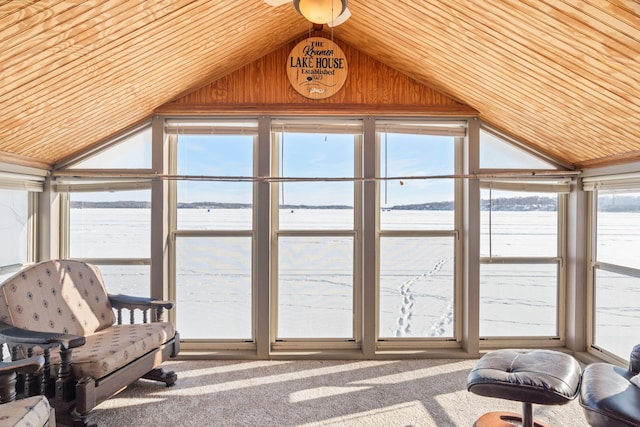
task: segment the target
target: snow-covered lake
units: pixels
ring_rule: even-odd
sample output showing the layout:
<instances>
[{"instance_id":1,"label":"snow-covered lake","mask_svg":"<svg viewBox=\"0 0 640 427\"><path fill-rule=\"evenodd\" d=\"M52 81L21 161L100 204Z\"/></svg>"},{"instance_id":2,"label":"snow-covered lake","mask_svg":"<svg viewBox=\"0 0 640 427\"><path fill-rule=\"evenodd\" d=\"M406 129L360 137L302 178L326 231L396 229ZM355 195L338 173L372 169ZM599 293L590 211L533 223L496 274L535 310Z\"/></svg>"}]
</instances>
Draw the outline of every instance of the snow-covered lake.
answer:
<instances>
[{"instance_id":1,"label":"snow-covered lake","mask_svg":"<svg viewBox=\"0 0 640 427\"><path fill-rule=\"evenodd\" d=\"M353 236L281 237L278 266L280 273L277 305L279 312L278 336L290 338L348 338L352 336L354 295ZM177 242L177 326L184 338L251 338L251 237L178 237ZM455 238L446 236L423 238L381 236L380 301L380 337L453 337ZM556 291L557 266L553 264L482 264L480 289L481 303L480 331L482 336L555 336L558 295ZM149 257L149 209L72 209L71 257L104 258ZM628 356L631 344L638 342L637 331L640 325L640 279L599 271L596 330L599 344L624 357ZM483 255L520 256L552 256L556 244L554 212L494 212L492 217L493 237L490 248L484 226L481 251ZM606 232L600 239L599 249L605 258L630 263L637 254L640 214L620 213L602 213L600 219ZM179 229L200 230L245 230L251 228L251 211L247 209L180 209L178 216ZM353 210L281 210L280 228L294 230L327 229L349 230L353 228ZM385 211L381 213L384 229L452 230L454 213L448 211ZM102 266L109 292L148 295L148 266ZM639 225L633 230L619 226L631 222Z\"/></svg>"}]
</instances>

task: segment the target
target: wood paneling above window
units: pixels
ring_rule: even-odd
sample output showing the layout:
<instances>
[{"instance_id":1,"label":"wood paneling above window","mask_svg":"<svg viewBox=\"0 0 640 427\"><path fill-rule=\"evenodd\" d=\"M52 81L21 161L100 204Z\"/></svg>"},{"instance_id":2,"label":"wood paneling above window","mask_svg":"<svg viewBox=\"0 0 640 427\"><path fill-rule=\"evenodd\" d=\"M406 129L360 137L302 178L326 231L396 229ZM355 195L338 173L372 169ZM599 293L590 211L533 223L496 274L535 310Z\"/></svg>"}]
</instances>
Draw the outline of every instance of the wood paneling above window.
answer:
<instances>
[{"instance_id":1,"label":"wood paneling above window","mask_svg":"<svg viewBox=\"0 0 640 427\"><path fill-rule=\"evenodd\" d=\"M220 113L237 114L242 112L268 114L312 114L341 115L376 114L448 116L465 117L478 115L475 110L432 89L391 68L337 39L333 41L344 51L348 65L348 77L342 89L332 96L322 100L309 99L296 92L289 82L285 68L291 51L303 37L290 43L226 76L159 108L156 112L166 114ZM326 33L322 37L331 40L331 35Z\"/></svg>"}]
</instances>

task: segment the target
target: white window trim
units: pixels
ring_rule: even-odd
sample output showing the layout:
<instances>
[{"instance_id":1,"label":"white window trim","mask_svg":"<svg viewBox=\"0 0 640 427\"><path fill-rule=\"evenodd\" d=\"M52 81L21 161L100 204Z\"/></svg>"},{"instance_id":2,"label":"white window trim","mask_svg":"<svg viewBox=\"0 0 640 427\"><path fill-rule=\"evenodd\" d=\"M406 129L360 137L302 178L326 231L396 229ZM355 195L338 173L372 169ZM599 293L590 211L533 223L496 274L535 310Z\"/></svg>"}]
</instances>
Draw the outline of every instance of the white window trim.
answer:
<instances>
[{"instance_id":1,"label":"white window trim","mask_svg":"<svg viewBox=\"0 0 640 427\"><path fill-rule=\"evenodd\" d=\"M74 191L59 192L61 213L60 216L60 246L59 251L61 258L70 258L70 233L71 227L70 220L71 202L69 196L71 192L97 192L112 191L119 188L109 186L112 184L108 183L105 185L91 185L83 186L79 183ZM90 258L76 257L72 259L97 265L123 265L127 266L140 265L151 265L151 254L147 257L117 258ZM139 188L126 188L126 190L145 189L151 190L150 185Z\"/></svg>"},{"instance_id":2,"label":"white window trim","mask_svg":"<svg viewBox=\"0 0 640 427\"><path fill-rule=\"evenodd\" d=\"M490 180L483 180L480 184L480 188L510 191L544 193L554 194L558 195L557 216L557 256L545 257L524 257L492 256L494 255L480 257L480 264L555 264L557 268L557 309L556 318L557 334L553 336L487 336L479 335L481 349L485 349L497 347L507 347L515 345L531 346L532 345L544 348L558 347L565 344L566 306L566 223L567 199L569 191L569 183L529 182L523 183L515 182L505 182Z\"/></svg>"},{"instance_id":3,"label":"white window trim","mask_svg":"<svg viewBox=\"0 0 640 427\"><path fill-rule=\"evenodd\" d=\"M357 180L362 177L363 138L364 128L362 119L347 120L335 119L274 119L270 121L271 129L271 139L270 143L272 155L271 167L272 175L279 176L281 134L286 133L300 133L343 134L354 135L354 173L353 177L354 193L354 216L353 229L301 230L279 230L279 189L277 185L271 187L271 224L272 234L271 243L271 288L272 302L270 310L271 321L270 336L270 348L272 352L280 352L310 350L340 351L362 349L362 331L361 324L363 316L361 307L363 298L361 273L362 257L362 225L361 221L362 203L362 183ZM340 236L353 237L353 305L352 338L281 338L277 336L278 308L278 239L282 236L297 236L301 237L312 236ZM322 181L322 176L317 179Z\"/></svg>"},{"instance_id":4,"label":"white window trim","mask_svg":"<svg viewBox=\"0 0 640 427\"><path fill-rule=\"evenodd\" d=\"M381 204L380 195L380 188L381 180L376 180L375 204L376 220L376 261L379 265L379 252L380 239L384 237L452 237L454 241L454 256L453 301L454 305L453 328L453 337L381 337L379 325L379 295L376 310L376 351L381 353L412 350L443 349L456 350L462 348L462 322L464 318L462 296L462 270L463 258L460 238L462 227L462 183L460 179L455 179L453 196L454 210L454 218L453 229L429 230L393 230L381 229L379 212ZM467 135L467 121L462 120L440 121L429 121L379 120L375 122L377 155L380 159L380 134L389 133L435 136L449 136L454 138L454 168L453 175L458 175L462 172L463 156L462 146ZM380 269L376 267L376 293L379 294ZM381 176L381 161L376 161L376 176Z\"/></svg>"},{"instance_id":5,"label":"white window trim","mask_svg":"<svg viewBox=\"0 0 640 427\"><path fill-rule=\"evenodd\" d=\"M32 175L26 178L31 181L23 186L19 184L19 180L14 180L12 176L8 183L9 185L0 178L0 190L23 191L27 193L27 249L26 258L24 263L20 263L5 265L0 265L0 274L16 273L24 267L37 261L37 253L38 219L38 193L43 191L43 184L33 186L32 183L41 181L34 181Z\"/></svg>"},{"instance_id":6,"label":"white window trim","mask_svg":"<svg viewBox=\"0 0 640 427\"><path fill-rule=\"evenodd\" d=\"M640 278L640 268L636 268L598 261L597 254L598 193L602 191L606 194L629 193L640 193L640 172L626 172L607 175L583 177L583 190L589 193L590 220L589 243L588 252L589 256L587 282L586 338L587 353L594 355L610 363L624 364L628 362L627 358L618 356L595 344L595 326L596 316L595 312L596 270L600 270L633 277Z\"/></svg>"},{"instance_id":7,"label":"white window trim","mask_svg":"<svg viewBox=\"0 0 640 427\"><path fill-rule=\"evenodd\" d=\"M171 179L168 184L167 195L168 199L169 257L169 265L168 294L170 300L177 301L177 278L176 241L181 237L252 237L252 265L251 270L252 282L251 286L252 298L252 323L251 330L253 336L249 339L240 338L236 339L217 339L181 338L181 349L189 351L219 351L249 357L258 351L258 319L260 315L256 309L258 300L257 295L260 291L258 287L256 271L257 255L256 238L258 183L254 182L252 190L253 211L252 230L202 230L178 229L177 218L178 195L177 186L177 179ZM172 176L176 176L178 160L178 135L236 135L253 136L253 175L258 176L257 170L258 166L259 120L249 118L201 119L166 119L164 129L168 146L168 173ZM176 304L175 309L170 311L170 320L176 322L180 304ZM188 179L188 175L180 178Z\"/></svg>"}]
</instances>

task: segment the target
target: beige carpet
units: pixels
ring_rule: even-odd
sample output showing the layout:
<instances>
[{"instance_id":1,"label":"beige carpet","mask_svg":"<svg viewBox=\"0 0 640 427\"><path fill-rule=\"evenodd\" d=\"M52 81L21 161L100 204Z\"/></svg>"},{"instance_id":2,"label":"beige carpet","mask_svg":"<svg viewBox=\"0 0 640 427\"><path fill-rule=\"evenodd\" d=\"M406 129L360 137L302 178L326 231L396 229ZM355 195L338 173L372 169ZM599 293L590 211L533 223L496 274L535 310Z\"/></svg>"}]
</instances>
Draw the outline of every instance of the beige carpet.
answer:
<instances>
[{"instance_id":1,"label":"beige carpet","mask_svg":"<svg viewBox=\"0 0 640 427\"><path fill-rule=\"evenodd\" d=\"M168 388L153 382L140 380L118 395L97 407L90 415L89 420L101 426L374 426L386 427L433 426L472 426L475 420L485 412L500 410L521 412L521 403L477 396L466 391L466 377L475 360L405 360L401 361L181 361L165 363L164 368L179 372L177 385ZM587 426L577 400L562 406L534 406L534 417L558 427L582 427Z\"/></svg>"}]
</instances>

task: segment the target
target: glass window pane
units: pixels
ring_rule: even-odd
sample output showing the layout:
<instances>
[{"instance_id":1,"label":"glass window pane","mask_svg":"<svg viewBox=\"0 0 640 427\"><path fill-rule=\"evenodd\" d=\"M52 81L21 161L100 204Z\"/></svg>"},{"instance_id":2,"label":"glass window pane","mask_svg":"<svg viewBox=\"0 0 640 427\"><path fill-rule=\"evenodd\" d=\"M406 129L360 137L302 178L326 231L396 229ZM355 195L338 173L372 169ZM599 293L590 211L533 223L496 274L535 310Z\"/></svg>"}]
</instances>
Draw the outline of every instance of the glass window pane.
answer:
<instances>
[{"instance_id":1,"label":"glass window pane","mask_svg":"<svg viewBox=\"0 0 640 427\"><path fill-rule=\"evenodd\" d=\"M178 237L176 241L176 284L177 294L176 301L177 327L183 338L206 339L252 339L252 281L251 277L252 265L252 237Z\"/></svg>"},{"instance_id":2,"label":"glass window pane","mask_svg":"<svg viewBox=\"0 0 640 427\"><path fill-rule=\"evenodd\" d=\"M111 294L120 294L133 296L150 297L150 267L147 265L98 265L103 277L107 291Z\"/></svg>"},{"instance_id":3,"label":"glass window pane","mask_svg":"<svg viewBox=\"0 0 640 427\"><path fill-rule=\"evenodd\" d=\"M178 187L179 196L194 191L201 193L199 202L179 202L177 212L177 229L182 230L252 230L253 213L251 200L252 184L248 183L237 183L233 185L210 182L201 183L179 182ZM247 197L247 201L239 203L231 202L224 203L218 202L207 202L204 198L221 200L224 196L221 187L231 191L236 191L238 196L243 195Z\"/></svg>"},{"instance_id":4,"label":"glass window pane","mask_svg":"<svg viewBox=\"0 0 640 427\"><path fill-rule=\"evenodd\" d=\"M307 208L300 209L296 208L284 208L281 206L279 214L280 229L293 230L325 230L332 229L337 230L353 228L354 214L353 207L336 209L324 208L319 209Z\"/></svg>"},{"instance_id":5,"label":"glass window pane","mask_svg":"<svg viewBox=\"0 0 640 427\"><path fill-rule=\"evenodd\" d=\"M279 203L280 207L279 229L352 229L354 222L353 214L354 198L354 182L313 181L311 182L282 182L278 184ZM292 178L354 178L354 134L288 133L281 134L280 145L280 176ZM314 213L320 213L323 218L319 221L315 221L319 217Z\"/></svg>"},{"instance_id":6,"label":"glass window pane","mask_svg":"<svg viewBox=\"0 0 640 427\"><path fill-rule=\"evenodd\" d=\"M178 160L177 173L181 175L202 176L249 177L253 176L253 150L254 136L250 135L178 135Z\"/></svg>"},{"instance_id":7,"label":"glass window pane","mask_svg":"<svg viewBox=\"0 0 640 427\"><path fill-rule=\"evenodd\" d=\"M150 197L150 190L132 191L83 193L70 193L70 242L69 255L73 258L150 258L150 224L151 220Z\"/></svg>"},{"instance_id":8,"label":"glass window pane","mask_svg":"<svg viewBox=\"0 0 640 427\"><path fill-rule=\"evenodd\" d=\"M637 305L640 300L640 278L632 277L602 270L596 268L595 279L595 294L594 303L595 307L594 332L594 344L609 351L625 360L627 360L634 345L638 344L638 332L640 328L640 312Z\"/></svg>"},{"instance_id":9,"label":"glass window pane","mask_svg":"<svg viewBox=\"0 0 640 427\"><path fill-rule=\"evenodd\" d=\"M626 193L622 194L598 194L597 233L597 261L635 268L640 266L640 258L638 250L638 242L640 238L640 193Z\"/></svg>"},{"instance_id":10,"label":"glass window pane","mask_svg":"<svg viewBox=\"0 0 640 427\"><path fill-rule=\"evenodd\" d=\"M558 268L556 264L481 264L480 297L480 336L487 337L540 336L554 336L558 335L557 326L557 310Z\"/></svg>"},{"instance_id":11,"label":"glass window pane","mask_svg":"<svg viewBox=\"0 0 640 427\"><path fill-rule=\"evenodd\" d=\"M486 131L480 130L480 167L491 169L557 169L557 167L514 145Z\"/></svg>"},{"instance_id":12,"label":"glass window pane","mask_svg":"<svg viewBox=\"0 0 640 427\"><path fill-rule=\"evenodd\" d=\"M177 182L177 229L186 229L247 230L252 229L252 214L253 184L249 182L223 182L212 178L212 180L186 180ZM202 177L253 177L253 155L254 135L178 135L178 174Z\"/></svg>"},{"instance_id":13,"label":"glass window pane","mask_svg":"<svg viewBox=\"0 0 640 427\"><path fill-rule=\"evenodd\" d=\"M118 143L106 149L87 159L77 163L70 167L72 169L147 169L151 168L152 156L152 135L151 126L145 129L135 133Z\"/></svg>"},{"instance_id":14,"label":"glass window pane","mask_svg":"<svg viewBox=\"0 0 640 427\"><path fill-rule=\"evenodd\" d=\"M353 297L353 250L354 239L350 237L280 237L278 259L278 307L277 338L353 338Z\"/></svg>"},{"instance_id":15,"label":"glass window pane","mask_svg":"<svg viewBox=\"0 0 640 427\"><path fill-rule=\"evenodd\" d=\"M433 210L414 210L392 209L387 209L380 212L380 222L384 224L384 230L452 230L453 225L454 213L452 209L451 211L445 210L441 211Z\"/></svg>"},{"instance_id":16,"label":"glass window pane","mask_svg":"<svg viewBox=\"0 0 640 427\"><path fill-rule=\"evenodd\" d=\"M380 175L385 178L397 177L397 180L384 180L380 182L381 229L454 229L454 199L455 181L451 179L399 179L403 177L418 177L444 175L453 175L455 171L455 141L454 137L387 133L379 133L380 147Z\"/></svg>"},{"instance_id":17,"label":"glass window pane","mask_svg":"<svg viewBox=\"0 0 640 427\"><path fill-rule=\"evenodd\" d=\"M28 229L29 207L29 194L27 191L7 190L0 190L0 237L5 244L0 246L0 266L5 266L15 264L21 264L28 261Z\"/></svg>"},{"instance_id":18,"label":"glass window pane","mask_svg":"<svg viewBox=\"0 0 640 427\"><path fill-rule=\"evenodd\" d=\"M454 300L455 242L453 237L383 237L380 241L380 337L454 337Z\"/></svg>"},{"instance_id":19,"label":"glass window pane","mask_svg":"<svg viewBox=\"0 0 640 427\"><path fill-rule=\"evenodd\" d=\"M558 252L557 241L558 235L557 194L549 193L517 193L492 190L490 195L489 190L482 190L481 213L481 256L506 257L556 257Z\"/></svg>"}]
</instances>

